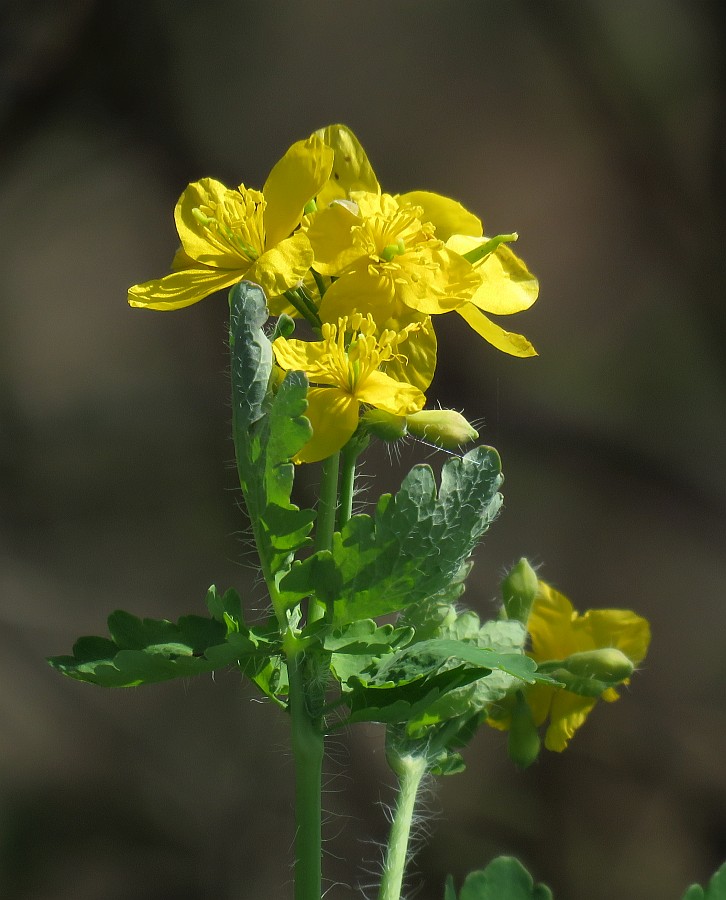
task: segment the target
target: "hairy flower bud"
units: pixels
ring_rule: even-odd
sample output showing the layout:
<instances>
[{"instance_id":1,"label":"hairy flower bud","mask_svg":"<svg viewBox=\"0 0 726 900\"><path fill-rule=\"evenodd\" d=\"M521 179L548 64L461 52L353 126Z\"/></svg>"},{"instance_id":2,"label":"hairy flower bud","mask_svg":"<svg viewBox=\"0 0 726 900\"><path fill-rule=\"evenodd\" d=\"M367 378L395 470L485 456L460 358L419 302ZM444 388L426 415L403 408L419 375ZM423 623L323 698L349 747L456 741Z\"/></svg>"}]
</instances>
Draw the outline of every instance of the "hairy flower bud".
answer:
<instances>
[{"instance_id":1,"label":"hairy flower bud","mask_svg":"<svg viewBox=\"0 0 726 900\"><path fill-rule=\"evenodd\" d=\"M378 408L369 408L361 418L361 424L373 435L384 441L391 442L404 437L407 431L406 422L406 417L392 414Z\"/></svg>"},{"instance_id":2,"label":"hairy flower bud","mask_svg":"<svg viewBox=\"0 0 726 900\"><path fill-rule=\"evenodd\" d=\"M507 618L519 621L526 626L538 589L538 580L535 571L525 558L521 558L519 562L511 569L501 584L504 610Z\"/></svg>"},{"instance_id":3,"label":"hairy flower bud","mask_svg":"<svg viewBox=\"0 0 726 900\"><path fill-rule=\"evenodd\" d=\"M406 423L408 430L412 435L444 449L453 450L478 438L478 433L462 415L454 410L423 410L406 416Z\"/></svg>"},{"instance_id":4,"label":"hairy flower bud","mask_svg":"<svg viewBox=\"0 0 726 900\"><path fill-rule=\"evenodd\" d=\"M616 684L630 677L634 669L634 664L623 652L616 648L611 647L573 653L562 662L562 667L576 676Z\"/></svg>"}]
</instances>

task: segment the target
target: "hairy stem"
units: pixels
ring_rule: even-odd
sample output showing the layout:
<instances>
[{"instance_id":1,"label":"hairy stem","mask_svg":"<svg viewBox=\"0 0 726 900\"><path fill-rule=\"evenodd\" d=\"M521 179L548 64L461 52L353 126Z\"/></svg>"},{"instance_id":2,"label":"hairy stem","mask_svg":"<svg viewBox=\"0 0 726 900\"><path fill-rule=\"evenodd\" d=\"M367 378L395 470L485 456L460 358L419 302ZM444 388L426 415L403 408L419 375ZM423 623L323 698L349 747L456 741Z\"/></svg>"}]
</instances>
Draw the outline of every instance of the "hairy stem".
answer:
<instances>
[{"instance_id":1,"label":"hairy stem","mask_svg":"<svg viewBox=\"0 0 726 900\"><path fill-rule=\"evenodd\" d=\"M421 781L426 771L427 763L426 757L422 755L407 755L391 760L399 779L399 793L390 832L379 895L379 900L400 900L402 886L408 851L408 846L415 804Z\"/></svg>"},{"instance_id":2,"label":"hairy stem","mask_svg":"<svg viewBox=\"0 0 726 900\"><path fill-rule=\"evenodd\" d=\"M320 719L310 712L310 701L315 699L308 695L309 681L305 676L305 658L303 653L297 653L288 658L289 684L289 704L292 732L291 739L295 768L295 812L296 824L295 847L295 900L321 900L321 862L322 858L321 821L322 765L324 753L324 741Z\"/></svg>"},{"instance_id":3,"label":"hairy stem","mask_svg":"<svg viewBox=\"0 0 726 900\"><path fill-rule=\"evenodd\" d=\"M342 456L340 497L340 504L338 526L340 529L351 518L356 470L356 463L359 452L356 448L351 448L350 444L343 449L341 456Z\"/></svg>"},{"instance_id":4,"label":"hairy stem","mask_svg":"<svg viewBox=\"0 0 726 900\"><path fill-rule=\"evenodd\" d=\"M315 551L330 550L335 529L338 503L338 481L340 458L340 453L336 452L323 461L315 538ZM308 613L308 623L317 621L325 616L325 606L313 598L310 602Z\"/></svg>"}]
</instances>

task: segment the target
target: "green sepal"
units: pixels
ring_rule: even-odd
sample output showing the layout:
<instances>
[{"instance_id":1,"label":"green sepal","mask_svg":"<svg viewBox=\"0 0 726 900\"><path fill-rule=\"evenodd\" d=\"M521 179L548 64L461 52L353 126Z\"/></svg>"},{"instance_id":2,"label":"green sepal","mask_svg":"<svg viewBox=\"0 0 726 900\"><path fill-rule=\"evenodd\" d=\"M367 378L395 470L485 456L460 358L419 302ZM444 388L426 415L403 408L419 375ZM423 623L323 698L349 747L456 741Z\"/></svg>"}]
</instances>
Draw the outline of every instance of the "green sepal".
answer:
<instances>
[{"instance_id":1,"label":"green sepal","mask_svg":"<svg viewBox=\"0 0 726 900\"><path fill-rule=\"evenodd\" d=\"M272 369L272 345L262 329L268 317L264 292L256 285L242 281L230 291L230 336L232 379L233 433L240 481L265 576L276 581L288 570L295 552L307 543L315 516L312 510L299 508L290 502L294 476L292 458L311 437L311 425L304 415L307 405L307 379L302 372L289 372L274 393L269 386Z\"/></svg>"},{"instance_id":2,"label":"green sepal","mask_svg":"<svg viewBox=\"0 0 726 900\"><path fill-rule=\"evenodd\" d=\"M712 877L708 885L705 889L697 884L691 885L686 891L682 900L726 900L726 863L719 868Z\"/></svg>"},{"instance_id":3,"label":"green sepal","mask_svg":"<svg viewBox=\"0 0 726 900\"><path fill-rule=\"evenodd\" d=\"M464 563L498 512L502 498L498 492L502 479L499 456L493 448L479 447L446 463L441 471L441 483L438 493L432 468L419 464L409 472L396 496L383 495L378 502L375 517L365 515L352 517L334 538L332 552L315 554L293 569L281 582L281 588L298 598L315 593L322 603L333 610L332 623L340 626L362 618L372 618L398 611L426 600L456 581Z\"/></svg>"},{"instance_id":4,"label":"green sepal","mask_svg":"<svg viewBox=\"0 0 726 900\"><path fill-rule=\"evenodd\" d=\"M512 857L501 856L495 859L483 870L470 873L466 878L459 894L458 900L552 900L552 894L549 888L543 884L535 885L531 876L518 860ZM457 900L452 878L449 876L446 883L444 900Z\"/></svg>"},{"instance_id":5,"label":"green sepal","mask_svg":"<svg viewBox=\"0 0 726 900\"><path fill-rule=\"evenodd\" d=\"M82 637L74 644L72 656L49 657L48 663L63 674L81 681L107 687L130 687L207 673L237 662L244 669L250 664L264 661L272 653L277 652L275 645L246 627L226 610L221 610L225 621L193 615L181 617L176 624L166 620L141 619L123 611L115 611L108 619L110 638ZM236 606L235 597L228 592L226 596L232 609ZM212 603L218 613L223 606L216 596Z\"/></svg>"}]
</instances>

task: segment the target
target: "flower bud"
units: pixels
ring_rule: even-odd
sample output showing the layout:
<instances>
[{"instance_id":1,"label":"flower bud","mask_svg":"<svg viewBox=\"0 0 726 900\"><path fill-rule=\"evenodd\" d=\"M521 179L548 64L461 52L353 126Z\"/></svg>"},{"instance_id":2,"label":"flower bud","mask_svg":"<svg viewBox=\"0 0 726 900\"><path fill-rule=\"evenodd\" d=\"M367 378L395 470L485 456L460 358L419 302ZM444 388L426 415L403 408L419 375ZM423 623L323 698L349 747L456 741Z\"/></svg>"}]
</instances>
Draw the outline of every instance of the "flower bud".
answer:
<instances>
[{"instance_id":1,"label":"flower bud","mask_svg":"<svg viewBox=\"0 0 726 900\"><path fill-rule=\"evenodd\" d=\"M634 664L623 652L616 648L602 648L593 650L573 653L562 662L562 667L575 676L615 684L623 681L632 675L634 668Z\"/></svg>"},{"instance_id":2,"label":"flower bud","mask_svg":"<svg viewBox=\"0 0 726 900\"><path fill-rule=\"evenodd\" d=\"M272 342L279 337L289 338L295 330L296 324L293 318L283 312L278 318L272 335L270 339Z\"/></svg>"},{"instance_id":3,"label":"flower bud","mask_svg":"<svg viewBox=\"0 0 726 900\"><path fill-rule=\"evenodd\" d=\"M537 759L541 746L541 741L533 719L531 710L521 691L518 691L515 698L515 704L511 714L508 743L508 753L513 762L521 768L527 768Z\"/></svg>"},{"instance_id":4,"label":"flower bud","mask_svg":"<svg viewBox=\"0 0 726 900\"><path fill-rule=\"evenodd\" d=\"M538 581L536 573L526 558L521 558L519 562L511 569L501 584L504 610L508 619L520 621L526 626L529 618L530 612L538 591Z\"/></svg>"},{"instance_id":5,"label":"flower bud","mask_svg":"<svg viewBox=\"0 0 726 900\"><path fill-rule=\"evenodd\" d=\"M408 430L412 435L444 449L453 450L478 438L478 433L462 415L454 410L423 410L406 416L406 423Z\"/></svg>"},{"instance_id":6,"label":"flower bud","mask_svg":"<svg viewBox=\"0 0 726 900\"><path fill-rule=\"evenodd\" d=\"M391 442L399 439L405 436L407 430L405 417L392 414L378 408L370 408L362 416L361 423L367 431L384 441Z\"/></svg>"}]
</instances>

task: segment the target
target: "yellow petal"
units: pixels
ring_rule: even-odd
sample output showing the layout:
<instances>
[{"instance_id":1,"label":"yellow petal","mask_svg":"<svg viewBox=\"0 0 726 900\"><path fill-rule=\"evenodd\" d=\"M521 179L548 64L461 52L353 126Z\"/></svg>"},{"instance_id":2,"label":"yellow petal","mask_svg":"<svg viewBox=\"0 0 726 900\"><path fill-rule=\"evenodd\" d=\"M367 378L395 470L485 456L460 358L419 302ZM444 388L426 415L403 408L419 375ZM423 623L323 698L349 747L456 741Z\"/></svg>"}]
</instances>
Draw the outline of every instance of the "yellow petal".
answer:
<instances>
[{"instance_id":1,"label":"yellow petal","mask_svg":"<svg viewBox=\"0 0 726 900\"><path fill-rule=\"evenodd\" d=\"M315 260L314 267L321 275L338 275L349 265L362 255L363 249L353 243L351 231L353 226L360 223L360 219L348 207L337 202L327 208L319 210L313 217L310 225L306 232L312 246Z\"/></svg>"},{"instance_id":2,"label":"yellow petal","mask_svg":"<svg viewBox=\"0 0 726 900\"><path fill-rule=\"evenodd\" d=\"M434 376L437 359L437 340L431 319L400 305L409 314L391 317L381 325L381 329L402 330L405 325L417 320L421 322L421 326L418 330L410 332L406 340L399 344L397 351L399 358L394 358L384 364L383 370L396 380L407 382L424 391L429 387Z\"/></svg>"},{"instance_id":3,"label":"yellow petal","mask_svg":"<svg viewBox=\"0 0 726 900\"><path fill-rule=\"evenodd\" d=\"M540 580L538 593L527 626L532 642L532 656L536 661L561 660L575 652L592 648L579 645L573 630L573 622L577 618L577 614L569 600L546 583Z\"/></svg>"},{"instance_id":4,"label":"yellow petal","mask_svg":"<svg viewBox=\"0 0 726 900\"><path fill-rule=\"evenodd\" d=\"M312 383L333 385L338 383L335 372L331 371L328 362L329 350L325 341L306 341L279 337L273 343L273 349L278 365L287 371L297 370L304 371Z\"/></svg>"},{"instance_id":5,"label":"yellow petal","mask_svg":"<svg viewBox=\"0 0 726 900\"><path fill-rule=\"evenodd\" d=\"M312 251L307 237L303 233L298 233L268 250L250 266L246 278L260 285L269 299L273 299L299 284L307 273L312 263Z\"/></svg>"},{"instance_id":6,"label":"yellow petal","mask_svg":"<svg viewBox=\"0 0 726 900\"><path fill-rule=\"evenodd\" d=\"M550 713L550 722L545 735L545 747L549 750L559 752L564 750L577 729L581 726L596 703L595 699L581 696L565 690L559 690L553 698Z\"/></svg>"},{"instance_id":7,"label":"yellow petal","mask_svg":"<svg viewBox=\"0 0 726 900\"><path fill-rule=\"evenodd\" d=\"M347 126L337 124L319 130L315 133L334 151L334 161L329 180L318 195L318 207L322 208L329 205L333 200L347 197L350 191L367 191L380 194L380 187L366 154L353 132Z\"/></svg>"},{"instance_id":8,"label":"yellow petal","mask_svg":"<svg viewBox=\"0 0 726 900\"><path fill-rule=\"evenodd\" d=\"M315 134L306 140L294 143L273 168L263 188L266 205L264 213L265 245L271 247L289 236L300 222L305 205L316 196L328 179L333 163L334 152Z\"/></svg>"},{"instance_id":9,"label":"yellow petal","mask_svg":"<svg viewBox=\"0 0 726 900\"><path fill-rule=\"evenodd\" d=\"M481 220L475 215L464 208L462 204L450 198L429 191L413 191L400 195L396 198L400 205L412 205L421 207L424 211L420 219L424 222L430 222L436 227L436 237L445 242L454 234L470 235L477 239L483 235L483 228Z\"/></svg>"},{"instance_id":10,"label":"yellow petal","mask_svg":"<svg viewBox=\"0 0 726 900\"><path fill-rule=\"evenodd\" d=\"M588 610L582 619L596 647L613 647L622 651L636 666L645 658L650 642L650 627L648 621L628 610L614 609Z\"/></svg>"},{"instance_id":11,"label":"yellow petal","mask_svg":"<svg viewBox=\"0 0 726 900\"><path fill-rule=\"evenodd\" d=\"M536 356L537 353L532 344L523 335L506 331L486 317L478 308L471 303L467 303L456 310L475 331L495 348L510 355L522 358Z\"/></svg>"},{"instance_id":12,"label":"yellow petal","mask_svg":"<svg viewBox=\"0 0 726 900\"><path fill-rule=\"evenodd\" d=\"M404 304L426 315L442 314L458 308L467 302L478 286L479 280L470 264L456 253L451 252L442 245L422 248L394 258L393 263L386 271L395 281L396 295ZM398 263L398 270L393 268Z\"/></svg>"},{"instance_id":13,"label":"yellow petal","mask_svg":"<svg viewBox=\"0 0 726 900\"><path fill-rule=\"evenodd\" d=\"M206 268L204 269L186 269L174 272L160 279L133 286L128 293L128 305L159 310L173 310L192 305L220 289L231 286L245 278L245 270L225 270Z\"/></svg>"},{"instance_id":14,"label":"yellow petal","mask_svg":"<svg viewBox=\"0 0 726 900\"><path fill-rule=\"evenodd\" d=\"M525 310L531 307L538 297L539 284L536 278L531 274L522 260L513 252L508 244L502 243L491 253L473 266L482 281L480 285L470 301L486 312L497 314L511 314ZM472 238L462 234L456 234L447 240L447 247L461 255L482 245L483 240Z\"/></svg>"},{"instance_id":15,"label":"yellow petal","mask_svg":"<svg viewBox=\"0 0 726 900\"><path fill-rule=\"evenodd\" d=\"M215 229L205 227L194 214L195 209L224 218L223 213L228 207L235 208L241 199L238 191L232 191L219 181L208 177L196 182L189 184L177 202L174 215L177 229L184 251L188 257L206 265L229 269L239 266L243 259L237 251L221 238Z\"/></svg>"},{"instance_id":16,"label":"yellow petal","mask_svg":"<svg viewBox=\"0 0 726 900\"><path fill-rule=\"evenodd\" d=\"M341 449L351 437L358 425L358 417L359 403L348 394L333 387L311 388L307 393L308 407L305 414L309 420L313 429L313 436L304 446L295 458L296 462L310 463L324 459Z\"/></svg>"},{"instance_id":17,"label":"yellow petal","mask_svg":"<svg viewBox=\"0 0 726 900\"><path fill-rule=\"evenodd\" d=\"M357 386L355 393L357 399L361 401L393 414L402 416L420 410L425 403L425 396L421 391L409 384L399 382L382 372L374 371L368 375L362 383Z\"/></svg>"},{"instance_id":18,"label":"yellow petal","mask_svg":"<svg viewBox=\"0 0 726 900\"><path fill-rule=\"evenodd\" d=\"M380 331L387 326L384 324L394 312L396 305L394 287L390 279L381 276L366 267L340 277L325 292L318 311L322 321L334 324L342 317L351 315L354 309L364 315L371 314Z\"/></svg>"}]
</instances>

